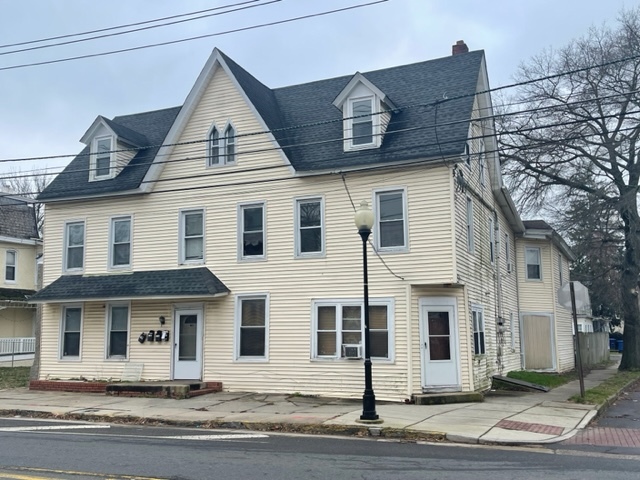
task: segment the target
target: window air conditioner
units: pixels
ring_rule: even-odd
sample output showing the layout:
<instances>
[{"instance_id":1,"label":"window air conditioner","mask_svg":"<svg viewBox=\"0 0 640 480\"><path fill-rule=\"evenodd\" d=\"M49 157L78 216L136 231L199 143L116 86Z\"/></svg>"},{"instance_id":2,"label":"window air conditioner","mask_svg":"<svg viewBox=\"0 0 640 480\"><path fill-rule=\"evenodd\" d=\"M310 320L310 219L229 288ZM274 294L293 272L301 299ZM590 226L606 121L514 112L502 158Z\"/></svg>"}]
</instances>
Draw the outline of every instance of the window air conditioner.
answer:
<instances>
[{"instance_id":1,"label":"window air conditioner","mask_svg":"<svg viewBox=\"0 0 640 480\"><path fill-rule=\"evenodd\" d=\"M342 357L350 359L362 359L362 345L358 344L342 344Z\"/></svg>"}]
</instances>

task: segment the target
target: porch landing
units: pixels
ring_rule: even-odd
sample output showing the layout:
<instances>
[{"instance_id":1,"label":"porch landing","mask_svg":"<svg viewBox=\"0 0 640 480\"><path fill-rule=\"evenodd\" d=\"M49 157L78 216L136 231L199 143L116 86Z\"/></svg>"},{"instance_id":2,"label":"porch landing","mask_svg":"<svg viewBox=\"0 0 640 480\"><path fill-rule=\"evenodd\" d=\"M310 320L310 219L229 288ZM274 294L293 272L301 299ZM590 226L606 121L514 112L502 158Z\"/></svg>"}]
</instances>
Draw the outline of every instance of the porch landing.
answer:
<instances>
[{"instance_id":1,"label":"porch landing","mask_svg":"<svg viewBox=\"0 0 640 480\"><path fill-rule=\"evenodd\" d=\"M434 405L458 403L479 402L483 402L484 398L482 394L477 392L455 392L453 393L436 393L416 394L412 395L413 402L417 405Z\"/></svg>"},{"instance_id":2,"label":"porch landing","mask_svg":"<svg viewBox=\"0 0 640 480\"><path fill-rule=\"evenodd\" d=\"M222 382L207 382L183 380L150 382L118 382L114 383L104 382L78 381L39 380L30 382L29 390L59 391L91 393L104 393L108 395L127 397L150 397L184 399L222 391Z\"/></svg>"}]
</instances>

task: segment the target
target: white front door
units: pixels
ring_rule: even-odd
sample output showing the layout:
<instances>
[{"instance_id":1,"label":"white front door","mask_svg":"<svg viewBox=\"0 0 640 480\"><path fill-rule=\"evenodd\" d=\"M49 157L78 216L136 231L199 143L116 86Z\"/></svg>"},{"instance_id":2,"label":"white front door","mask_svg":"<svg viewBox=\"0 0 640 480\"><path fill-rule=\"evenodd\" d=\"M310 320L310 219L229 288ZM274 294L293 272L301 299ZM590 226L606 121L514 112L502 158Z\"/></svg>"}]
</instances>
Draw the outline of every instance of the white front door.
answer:
<instances>
[{"instance_id":1,"label":"white front door","mask_svg":"<svg viewBox=\"0 0 640 480\"><path fill-rule=\"evenodd\" d=\"M420 329L422 386L423 390L459 391L461 388L459 366L457 324L455 302L455 298L423 298L420 303Z\"/></svg>"},{"instance_id":2,"label":"white front door","mask_svg":"<svg viewBox=\"0 0 640 480\"><path fill-rule=\"evenodd\" d=\"M202 325L203 314L201 309L177 309L174 315L174 328L173 379L190 379L198 380L202 378Z\"/></svg>"}]
</instances>

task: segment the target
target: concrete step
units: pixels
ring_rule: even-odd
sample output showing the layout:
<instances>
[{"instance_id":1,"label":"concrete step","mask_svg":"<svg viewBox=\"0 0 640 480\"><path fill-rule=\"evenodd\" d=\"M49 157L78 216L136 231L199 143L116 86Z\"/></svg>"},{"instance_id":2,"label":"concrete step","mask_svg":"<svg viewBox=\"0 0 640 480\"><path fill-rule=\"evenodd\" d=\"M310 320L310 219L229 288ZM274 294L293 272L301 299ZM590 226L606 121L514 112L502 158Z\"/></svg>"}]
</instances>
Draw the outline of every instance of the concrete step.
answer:
<instances>
[{"instance_id":1,"label":"concrete step","mask_svg":"<svg viewBox=\"0 0 640 480\"><path fill-rule=\"evenodd\" d=\"M171 382L147 382L125 383L116 383L107 385L106 390L107 395L134 397L142 396L145 397L154 397L180 399L184 399L211 393L222 391L222 382L203 382L195 381L191 382L179 381L173 381Z\"/></svg>"},{"instance_id":2,"label":"concrete step","mask_svg":"<svg viewBox=\"0 0 640 480\"><path fill-rule=\"evenodd\" d=\"M477 392L455 392L453 393L434 393L416 394L412 395L413 402L418 405L435 405L457 403L479 402L483 402L484 398L482 394Z\"/></svg>"}]
</instances>

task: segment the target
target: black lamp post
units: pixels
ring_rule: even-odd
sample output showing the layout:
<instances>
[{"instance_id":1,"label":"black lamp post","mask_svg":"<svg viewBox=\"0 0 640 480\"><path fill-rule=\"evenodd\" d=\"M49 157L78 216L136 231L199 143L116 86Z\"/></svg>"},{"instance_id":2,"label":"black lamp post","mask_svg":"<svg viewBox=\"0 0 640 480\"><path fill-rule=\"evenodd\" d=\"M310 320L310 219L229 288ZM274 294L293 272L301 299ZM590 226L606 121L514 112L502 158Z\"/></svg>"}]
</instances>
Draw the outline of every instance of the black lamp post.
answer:
<instances>
[{"instance_id":1,"label":"black lamp post","mask_svg":"<svg viewBox=\"0 0 640 480\"><path fill-rule=\"evenodd\" d=\"M372 365L370 355L369 309L368 284L367 255L367 241L370 235L374 220L373 213L366 201L362 201L360 206L355 214L355 223L362 239L363 249L363 268L364 290L364 354L365 388L363 396L363 411L360 417L360 421L378 421L379 417L376 411L375 400L375 396L372 384Z\"/></svg>"}]
</instances>

